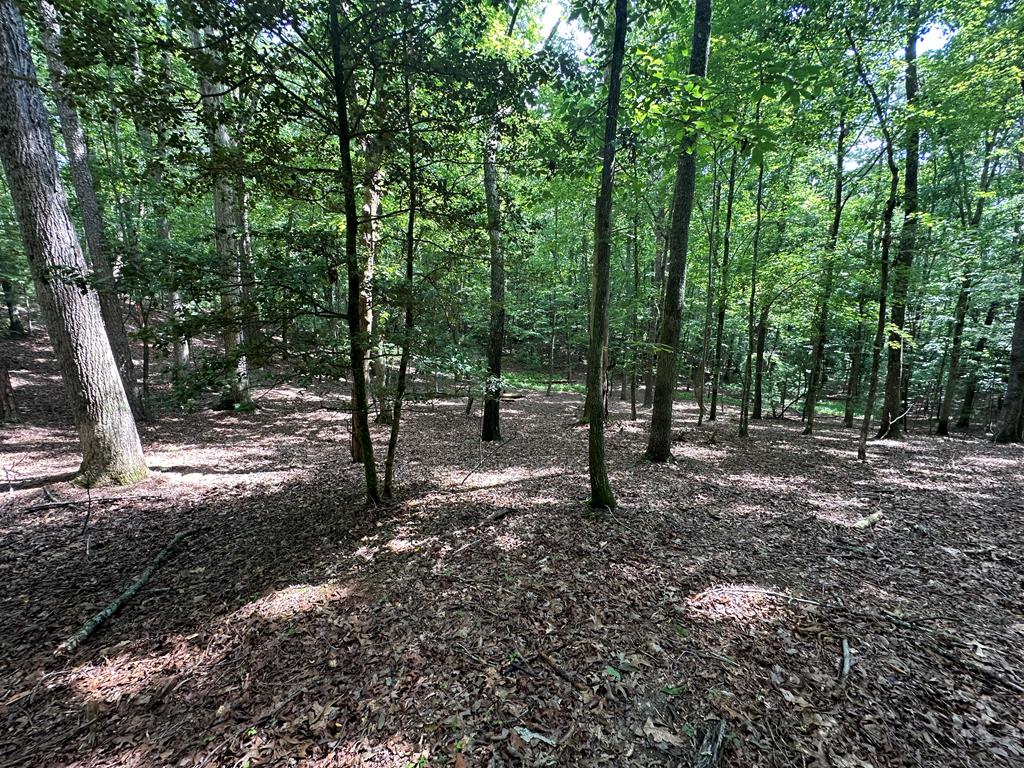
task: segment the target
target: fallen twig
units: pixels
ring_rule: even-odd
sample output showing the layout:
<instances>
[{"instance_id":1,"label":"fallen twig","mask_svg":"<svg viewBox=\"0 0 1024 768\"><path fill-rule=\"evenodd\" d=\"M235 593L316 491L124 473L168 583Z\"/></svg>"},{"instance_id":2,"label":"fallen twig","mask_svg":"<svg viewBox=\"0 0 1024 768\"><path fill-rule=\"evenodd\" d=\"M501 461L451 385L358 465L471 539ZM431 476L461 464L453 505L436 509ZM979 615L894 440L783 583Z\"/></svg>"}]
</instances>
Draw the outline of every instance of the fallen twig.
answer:
<instances>
[{"instance_id":1,"label":"fallen twig","mask_svg":"<svg viewBox=\"0 0 1024 768\"><path fill-rule=\"evenodd\" d=\"M575 677L560 667L550 655L543 651L537 651L537 657L542 661L559 677L567 682L580 692L584 692L588 690L586 686Z\"/></svg>"},{"instance_id":2,"label":"fallen twig","mask_svg":"<svg viewBox=\"0 0 1024 768\"><path fill-rule=\"evenodd\" d=\"M852 657L847 638L843 637L841 643L842 652L840 666L840 672L839 676L841 680L845 679L849 673L852 665Z\"/></svg>"},{"instance_id":3,"label":"fallen twig","mask_svg":"<svg viewBox=\"0 0 1024 768\"><path fill-rule=\"evenodd\" d=\"M60 644L53 654L58 656L70 653L89 637L99 627L142 589L162 563L170 557L179 543L186 537L195 533L199 529L191 529L179 533L149 562L141 574L131 585L104 608L87 620L79 630Z\"/></svg>"}]
</instances>

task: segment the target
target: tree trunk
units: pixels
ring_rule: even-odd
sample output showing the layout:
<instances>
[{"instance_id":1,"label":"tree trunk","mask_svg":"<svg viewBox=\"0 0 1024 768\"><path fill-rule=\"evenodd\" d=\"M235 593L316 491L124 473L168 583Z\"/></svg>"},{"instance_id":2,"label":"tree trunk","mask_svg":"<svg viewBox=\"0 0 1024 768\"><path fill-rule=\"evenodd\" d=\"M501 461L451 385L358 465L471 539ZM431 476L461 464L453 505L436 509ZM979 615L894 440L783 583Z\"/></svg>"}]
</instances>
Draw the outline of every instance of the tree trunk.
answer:
<instances>
[{"instance_id":1,"label":"tree trunk","mask_svg":"<svg viewBox=\"0 0 1024 768\"><path fill-rule=\"evenodd\" d=\"M20 416L16 404L14 391L11 383L8 369L5 363L0 362L0 422L5 423L20 422Z\"/></svg>"},{"instance_id":2,"label":"tree trunk","mask_svg":"<svg viewBox=\"0 0 1024 768\"><path fill-rule=\"evenodd\" d=\"M971 279L969 275L965 275L962 280L954 313L954 319L951 346L949 354L948 375L942 397L936 433L941 436L949 435L949 422L952 412L953 400L955 396L961 351L963 332L970 299Z\"/></svg>"},{"instance_id":3,"label":"tree trunk","mask_svg":"<svg viewBox=\"0 0 1024 768\"><path fill-rule=\"evenodd\" d=\"M739 151L734 149L732 155L727 183L727 197L725 221L723 235L723 245L716 319L715 343L711 382L712 389L708 420L717 421L717 409L722 372L724 324L725 320L728 289L732 226L735 200L737 168Z\"/></svg>"},{"instance_id":4,"label":"tree trunk","mask_svg":"<svg viewBox=\"0 0 1024 768\"><path fill-rule=\"evenodd\" d=\"M978 384L977 375L973 370L967 382L956 425L957 429L965 430L969 429L974 407ZM987 334L994 321L998 302L992 302L989 306L983 324L985 330L976 342L972 352L975 364L979 363L987 346Z\"/></svg>"},{"instance_id":5,"label":"tree trunk","mask_svg":"<svg viewBox=\"0 0 1024 768\"><path fill-rule=\"evenodd\" d=\"M840 113L836 144L834 171L834 191L832 205L832 220L830 224L825 252L825 276L815 321L815 336L813 342L812 364L805 404L806 423L803 432L805 436L813 433L817 401L820 389L824 379L825 353L828 331L829 305L833 288L837 241L843 212L844 164L846 153L845 141L847 134L847 127L844 113Z\"/></svg>"},{"instance_id":6,"label":"tree trunk","mask_svg":"<svg viewBox=\"0 0 1024 768\"><path fill-rule=\"evenodd\" d=\"M747 437L749 430L749 420L754 349L757 343L755 339L757 332L755 323L757 275L758 259L763 213L764 169L763 156L758 165L758 172L755 203L755 227L753 236L751 265L751 285L748 308L748 340L745 362L741 406L739 433L740 437Z\"/></svg>"},{"instance_id":7,"label":"tree trunk","mask_svg":"<svg viewBox=\"0 0 1024 768\"><path fill-rule=\"evenodd\" d=\"M768 320L769 306L765 306L762 310L757 327L756 348L756 358L752 418L756 420L761 420L763 416L763 380L765 372L765 348L768 329Z\"/></svg>"},{"instance_id":8,"label":"tree trunk","mask_svg":"<svg viewBox=\"0 0 1024 768\"><path fill-rule=\"evenodd\" d=\"M918 219L918 184L920 153L920 120L914 113L917 102L918 85L916 55L917 39L919 32L920 0L914 0L910 12L910 31L905 50L905 86L907 105L910 114L906 131L906 153L903 200L904 216L896 261L893 266L893 285L890 314L890 327L883 416L877 436L900 439L906 415L902 406L902 392L904 357L906 345L905 331L906 307L916 242Z\"/></svg>"},{"instance_id":9,"label":"tree trunk","mask_svg":"<svg viewBox=\"0 0 1024 768\"><path fill-rule=\"evenodd\" d=\"M503 387L501 378L505 325L505 274L503 245L501 235L500 203L497 176L497 155L501 126L500 113L495 119L485 142L483 166L487 227L490 249L490 317L487 353L488 377L484 387L485 393L484 411L481 437L482 441L500 441L500 401Z\"/></svg>"},{"instance_id":10,"label":"tree trunk","mask_svg":"<svg viewBox=\"0 0 1024 768\"><path fill-rule=\"evenodd\" d=\"M995 442L1000 443L1021 442L1021 432L1022 414L1024 414L1024 258L1022 258L1021 279L1011 343L1010 368L1008 381L999 415L999 420L994 435ZM1024 235L1018 222L1016 236L1017 249L1024 256Z\"/></svg>"},{"instance_id":11,"label":"tree trunk","mask_svg":"<svg viewBox=\"0 0 1024 768\"><path fill-rule=\"evenodd\" d=\"M720 169L716 150L712 158L713 169L712 178L712 211L708 234L709 241L704 321L702 339L699 376L695 388L695 396L698 406L698 426L702 425L706 415L705 398L706 381L710 354L711 331L714 305L714 269L717 261L720 205L721 205L721 183L719 179Z\"/></svg>"},{"instance_id":12,"label":"tree trunk","mask_svg":"<svg viewBox=\"0 0 1024 768\"><path fill-rule=\"evenodd\" d=\"M408 124L407 136L409 204L405 237L405 269L404 322L400 360L395 388L390 433L385 462L383 498L391 499L393 495L393 478L407 375L411 354L414 325L414 277L415 231L418 200L416 153L415 135L412 110L412 91L407 70L405 78L405 114ZM406 59L411 62L411 24L406 25Z\"/></svg>"},{"instance_id":13,"label":"tree trunk","mask_svg":"<svg viewBox=\"0 0 1024 768\"><path fill-rule=\"evenodd\" d=\"M56 9L49 0L40 0L40 36L47 60L53 99L57 108L61 131L67 153L69 169L85 234L89 257L94 273L91 278L98 292L104 326L134 415L144 417L144 409L124 320L122 303L116 292L114 275L107 250L102 211L97 193L97 188L89 163L89 152L74 100L66 84L67 73L60 49L61 31L60 20Z\"/></svg>"},{"instance_id":14,"label":"tree trunk","mask_svg":"<svg viewBox=\"0 0 1024 768\"><path fill-rule=\"evenodd\" d=\"M245 232L239 228L242 221L235 177L228 166L235 146L222 111L225 87L212 81L205 73L198 73L201 100L210 142L215 241L220 263L220 299L222 319L222 335L227 366L226 375L226 388L221 397L221 408L247 408L250 404L248 362L242 343L241 314L241 292L242 286L241 263ZM202 49L204 41L199 29L191 28L190 35L192 45L197 51Z\"/></svg>"},{"instance_id":15,"label":"tree trunk","mask_svg":"<svg viewBox=\"0 0 1024 768\"><path fill-rule=\"evenodd\" d=\"M662 285L664 277L666 238L663 231L664 210L659 208L654 217L655 247L654 269L652 279L652 296L647 335L648 342L653 347L657 341L659 324L659 313L662 300ZM654 376L656 357L656 353L652 351L645 355L644 389L643 408L649 408L653 405L654 391Z\"/></svg>"},{"instance_id":16,"label":"tree trunk","mask_svg":"<svg viewBox=\"0 0 1024 768\"><path fill-rule=\"evenodd\" d=\"M131 408L105 331L97 293L85 280L87 269L71 219L67 200L59 174L47 116L22 17L11 0L0 0L0 71L7 73L0 80L0 152L33 278L80 437L83 459L78 479L83 485L128 484L145 478L147 471Z\"/></svg>"},{"instance_id":17,"label":"tree trunk","mask_svg":"<svg viewBox=\"0 0 1024 768\"><path fill-rule=\"evenodd\" d=\"M682 142L678 156L668 246L669 257L659 339L655 392L649 440L645 455L650 461L665 462L671 458L672 411L677 367L677 358L683 308L689 231L693 208L697 166L697 139L696 126L690 126ZM712 15L712 0L697 0L696 4L689 70L690 75L696 78L705 78L709 52Z\"/></svg>"},{"instance_id":18,"label":"tree trunk","mask_svg":"<svg viewBox=\"0 0 1024 768\"><path fill-rule=\"evenodd\" d=\"M342 56L342 36L338 7L340 0L328 2L329 28L333 80L345 215L345 245L347 280L347 318L349 333L349 347L352 381L352 430L356 435L362 454L367 497L372 504L380 500L376 467L368 418L367 384L364 367L367 345L367 340L361 330L359 303L362 292L363 267L360 263L358 244L358 219L351 153L351 134L348 115L348 102L346 90L347 75Z\"/></svg>"},{"instance_id":19,"label":"tree trunk","mask_svg":"<svg viewBox=\"0 0 1024 768\"><path fill-rule=\"evenodd\" d=\"M15 288L11 280L4 278L1 282L9 320L9 335L16 337L21 337L26 336L27 332L21 316L22 312L15 292Z\"/></svg>"},{"instance_id":20,"label":"tree trunk","mask_svg":"<svg viewBox=\"0 0 1024 768\"><path fill-rule=\"evenodd\" d=\"M602 156L602 168L595 210L595 233L587 373L587 393L596 393L602 385L602 364L607 352L608 317L610 286L611 234L616 137L627 21L628 0L614 0L615 22L610 63L607 75L608 92ZM605 459L604 428L605 415L600 408L593 408L590 414L588 433L588 463L591 489L590 506L595 509L615 509L616 501L609 481Z\"/></svg>"}]
</instances>

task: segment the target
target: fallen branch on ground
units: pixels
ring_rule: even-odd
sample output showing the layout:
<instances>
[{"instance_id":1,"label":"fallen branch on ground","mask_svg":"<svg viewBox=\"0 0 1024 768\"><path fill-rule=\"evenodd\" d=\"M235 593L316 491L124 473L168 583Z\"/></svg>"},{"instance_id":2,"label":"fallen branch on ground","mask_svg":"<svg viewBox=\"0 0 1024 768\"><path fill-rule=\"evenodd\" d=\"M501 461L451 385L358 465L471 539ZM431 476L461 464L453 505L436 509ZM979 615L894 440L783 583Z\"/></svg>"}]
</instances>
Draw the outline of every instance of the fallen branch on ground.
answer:
<instances>
[{"instance_id":1,"label":"fallen branch on ground","mask_svg":"<svg viewBox=\"0 0 1024 768\"><path fill-rule=\"evenodd\" d=\"M883 517L883 513L880 511L876 511L862 518L853 524L852 527L856 529L866 529L872 527Z\"/></svg>"},{"instance_id":2,"label":"fallen branch on ground","mask_svg":"<svg viewBox=\"0 0 1024 768\"><path fill-rule=\"evenodd\" d=\"M171 556L179 543L188 536L196 533L198 529L191 529L179 533L150 561L137 579L123 592L104 608L87 620L79 630L60 644L53 654L59 656L72 652L127 602L133 598L145 585L160 566L165 561Z\"/></svg>"},{"instance_id":3,"label":"fallen branch on ground","mask_svg":"<svg viewBox=\"0 0 1024 768\"><path fill-rule=\"evenodd\" d=\"M719 719L708 727L701 745L695 756L694 763L694 768L714 768L719 763L726 730L726 724L724 720Z\"/></svg>"}]
</instances>

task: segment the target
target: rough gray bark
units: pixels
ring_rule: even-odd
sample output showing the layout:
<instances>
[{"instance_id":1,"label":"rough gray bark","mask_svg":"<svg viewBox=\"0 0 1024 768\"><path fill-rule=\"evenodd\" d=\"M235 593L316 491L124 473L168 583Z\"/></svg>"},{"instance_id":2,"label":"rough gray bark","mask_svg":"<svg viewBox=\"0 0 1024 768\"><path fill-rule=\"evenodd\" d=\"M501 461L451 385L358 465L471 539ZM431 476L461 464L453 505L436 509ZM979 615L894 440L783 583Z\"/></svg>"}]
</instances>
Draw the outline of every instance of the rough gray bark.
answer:
<instances>
[{"instance_id":1,"label":"rough gray bark","mask_svg":"<svg viewBox=\"0 0 1024 768\"><path fill-rule=\"evenodd\" d=\"M78 481L84 485L123 484L139 481L148 474L132 413L104 327L98 294L86 281L87 268L71 219L67 200L58 171L47 116L22 17L11 0L0 0L0 71L9 75L0 78L0 151L41 309L44 315L79 434L83 456Z\"/></svg>"},{"instance_id":2,"label":"rough gray bark","mask_svg":"<svg viewBox=\"0 0 1024 768\"><path fill-rule=\"evenodd\" d=\"M696 163L697 135L695 126L690 126L679 150L668 247L669 256L659 338L659 346L652 417L649 440L645 455L651 461L665 462L671 458L671 440L672 412L677 366L677 358L683 306L688 243L696 180ZM710 44L712 16L712 0L697 0L696 4L689 70L691 77L702 78L706 75Z\"/></svg>"},{"instance_id":3,"label":"rough gray bark","mask_svg":"<svg viewBox=\"0 0 1024 768\"><path fill-rule=\"evenodd\" d=\"M122 303L116 292L113 269L107 251L103 216L97 192L97 186L90 167L88 148L73 96L66 86L67 73L60 49L61 31L60 20L56 9L49 0L40 0L40 36L47 60L52 96L57 109L62 136L66 148L69 170L85 235L89 258L93 271L92 280L97 288L104 325L133 413L139 417L144 416L144 406L125 325Z\"/></svg>"},{"instance_id":4,"label":"rough gray bark","mask_svg":"<svg viewBox=\"0 0 1024 768\"><path fill-rule=\"evenodd\" d=\"M236 146L221 112L225 90L224 86L213 82L205 73L199 72L199 86L203 112L209 134L213 188L213 206L216 249L220 260L221 279L220 298L223 327L222 335L227 362L226 387L221 403L222 407L246 407L250 402L248 367L247 358L241 346L242 339L240 311L242 282L241 269L245 233L241 226L243 219L239 210L240 202L234 176L224 165ZM192 27L190 31L191 44L199 51L205 43L200 31Z\"/></svg>"}]
</instances>

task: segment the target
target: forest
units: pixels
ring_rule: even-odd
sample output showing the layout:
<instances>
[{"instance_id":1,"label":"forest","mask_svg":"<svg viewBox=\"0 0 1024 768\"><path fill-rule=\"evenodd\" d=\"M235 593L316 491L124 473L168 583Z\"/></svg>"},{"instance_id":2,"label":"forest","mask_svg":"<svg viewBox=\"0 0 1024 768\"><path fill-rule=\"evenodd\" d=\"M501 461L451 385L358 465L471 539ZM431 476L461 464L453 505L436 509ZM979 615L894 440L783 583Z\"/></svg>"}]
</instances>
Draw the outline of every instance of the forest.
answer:
<instances>
[{"instance_id":1,"label":"forest","mask_svg":"<svg viewBox=\"0 0 1024 768\"><path fill-rule=\"evenodd\" d=\"M850 768L1024 765L1024 3L1001 0L0 0L0 583L0 766L388 766L735 766Z\"/></svg>"}]
</instances>

